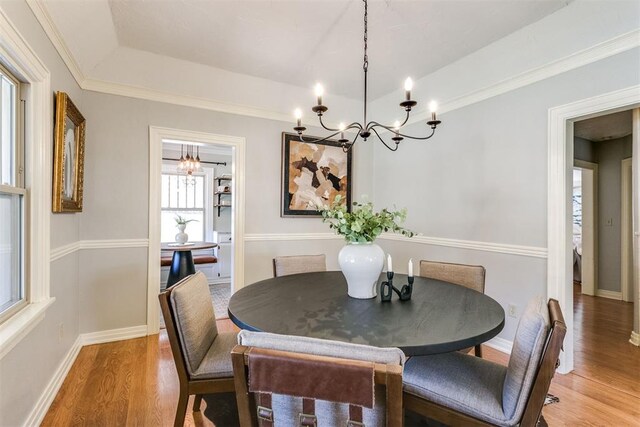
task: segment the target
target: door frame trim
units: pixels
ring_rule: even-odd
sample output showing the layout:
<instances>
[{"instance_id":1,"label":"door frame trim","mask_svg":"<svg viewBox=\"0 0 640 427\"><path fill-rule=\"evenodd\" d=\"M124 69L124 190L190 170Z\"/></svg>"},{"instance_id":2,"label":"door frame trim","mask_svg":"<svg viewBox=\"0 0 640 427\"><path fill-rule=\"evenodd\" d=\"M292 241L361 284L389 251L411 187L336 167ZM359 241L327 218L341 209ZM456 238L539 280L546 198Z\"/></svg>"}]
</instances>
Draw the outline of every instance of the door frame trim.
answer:
<instances>
[{"instance_id":1,"label":"door frame trim","mask_svg":"<svg viewBox=\"0 0 640 427\"><path fill-rule=\"evenodd\" d=\"M567 332L564 343L564 350L560 356L561 365L557 372L567 373L573 370L574 337L572 262L571 210L572 176L574 154L573 143L573 122L580 120L634 108L640 104L640 84L623 89L551 108L548 112L548 182L547 225L548 243L547 281L547 297L557 299L563 312L567 327Z\"/></svg>"},{"instance_id":2,"label":"door frame trim","mask_svg":"<svg viewBox=\"0 0 640 427\"><path fill-rule=\"evenodd\" d=\"M193 131L150 126L149 131L149 243L148 253L147 330L148 335L157 334L159 330L159 312L158 295L160 291L160 238L161 182L160 178L162 167L162 140L173 140L209 144L224 145L232 148L232 235L234 247L232 257L233 270L232 283L232 293L244 286L244 251L245 217L244 209L245 205L245 149L246 141L244 137L222 135Z\"/></svg>"}]
</instances>

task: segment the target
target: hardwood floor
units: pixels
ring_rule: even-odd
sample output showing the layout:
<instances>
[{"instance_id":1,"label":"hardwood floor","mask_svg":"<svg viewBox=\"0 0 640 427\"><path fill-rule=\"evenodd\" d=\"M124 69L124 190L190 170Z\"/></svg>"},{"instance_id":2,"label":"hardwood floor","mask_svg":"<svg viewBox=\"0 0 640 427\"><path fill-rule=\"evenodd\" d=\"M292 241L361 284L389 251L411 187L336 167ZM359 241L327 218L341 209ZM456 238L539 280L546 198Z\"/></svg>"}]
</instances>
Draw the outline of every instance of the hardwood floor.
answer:
<instances>
[{"instance_id":1,"label":"hardwood floor","mask_svg":"<svg viewBox=\"0 0 640 427\"><path fill-rule=\"evenodd\" d=\"M172 425L178 396L178 381L166 333L149 337L84 347L78 357L43 422L43 426L87 425L92 426L149 426ZM546 406L542 412L549 426L640 426L640 349L628 343L631 321L629 304L602 298L587 297L577 294L575 298L576 370L568 375L556 375L549 392L560 398L560 402ZM213 426L201 413L193 413L189 408L185 426ZM500 363L507 364L508 356L484 345L484 358ZM232 330L236 327L228 320L220 320L217 327L221 330ZM203 400L202 411L206 404Z\"/></svg>"}]
</instances>

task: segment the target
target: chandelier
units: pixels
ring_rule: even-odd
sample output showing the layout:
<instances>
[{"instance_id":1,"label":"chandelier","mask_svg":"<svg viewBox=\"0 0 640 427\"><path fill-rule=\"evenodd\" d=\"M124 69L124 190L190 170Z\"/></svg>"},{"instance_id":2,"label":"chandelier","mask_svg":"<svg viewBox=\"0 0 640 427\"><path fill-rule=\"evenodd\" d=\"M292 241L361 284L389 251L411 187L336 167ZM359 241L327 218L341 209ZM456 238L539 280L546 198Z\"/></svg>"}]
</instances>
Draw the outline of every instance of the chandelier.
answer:
<instances>
[{"instance_id":1,"label":"chandelier","mask_svg":"<svg viewBox=\"0 0 640 427\"><path fill-rule=\"evenodd\" d=\"M177 168L178 173L184 174L190 176L195 172L199 172L202 171L200 158L199 155L199 147L195 147L195 157L194 154L194 146L189 144L186 148L186 157L184 153L185 149L184 143L181 147L181 154Z\"/></svg>"},{"instance_id":2,"label":"chandelier","mask_svg":"<svg viewBox=\"0 0 640 427\"><path fill-rule=\"evenodd\" d=\"M367 85L368 63L368 30L367 26L368 10L367 0L363 0L364 4L364 56L363 61L364 83L364 109L362 122L354 122L348 125L340 123L337 129L326 126L323 120L323 115L328 111L328 107L322 104L324 89L320 83L316 84L315 89L317 104L310 109L318 116L320 125L326 130L333 133L323 138L314 140L305 140L302 133L307 129L302 124L302 111L298 108L294 112L297 123L294 129L302 141L314 143L328 140L339 135L338 141L345 152L350 151L360 137L365 141L374 134L390 151L396 151L401 141L405 138L416 140L427 140L433 136L437 127L441 122L436 116L437 105L435 101L430 102L429 107L431 114L430 119L426 123L431 129L431 133L421 137L408 135L401 132L402 127L408 122L412 108L416 106L417 102L411 99L411 92L413 85L411 78L407 78L404 85L405 93L405 99L399 105L407 114L402 122L397 121L391 126L372 121L367 122L367 101L368 89ZM387 143L379 133L386 131L392 132L391 143ZM345 138L345 132L351 130L357 130L352 140Z\"/></svg>"}]
</instances>

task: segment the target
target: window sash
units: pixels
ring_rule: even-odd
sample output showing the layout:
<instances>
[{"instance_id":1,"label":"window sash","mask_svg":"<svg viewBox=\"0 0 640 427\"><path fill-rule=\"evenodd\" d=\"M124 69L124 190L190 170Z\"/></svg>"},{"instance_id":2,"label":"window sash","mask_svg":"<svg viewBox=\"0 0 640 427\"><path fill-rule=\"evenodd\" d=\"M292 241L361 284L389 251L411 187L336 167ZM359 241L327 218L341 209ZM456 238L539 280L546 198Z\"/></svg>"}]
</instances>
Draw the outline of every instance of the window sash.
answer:
<instances>
[{"instance_id":1,"label":"window sash","mask_svg":"<svg viewBox=\"0 0 640 427\"><path fill-rule=\"evenodd\" d=\"M18 227L16 227L12 223L10 232L12 235L9 245L14 245L17 247L9 252L11 257L16 256L18 261L11 260L10 264L16 263L8 268L12 270L15 266L18 271L12 271L8 289L11 296L10 301L0 305L0 324L8 319L23 308L29 303L29 292L26 285L25 274L26 257L25 244L25 226L26 217L25 200L26 190L4 186L0 186L0 195L17 196L17 205L13 214L17 215Z\"/></svg>"},{"instance_id":2,"label":"window sash","mask_svg":"<svg viewBox=\"0 0 640 427\"><path fill-rule=\"evenodd\" d=\"M0 134L0 138L5 138L4 134L7 123L4 118L4 81L6 78L7 84L12 85L13 91L13 113L9 123L11 128L8 136L11 140L10 150L10 157L8 162L2 158L2 152L0 149L0 162L10 165L12 182L8 183L4 183L1 175L0 178L0 184L7 184L10 186L23 188L25 187L24 170L24 151L21 124L22 126L22 116L20 108L21 98L21 90L20 81L15 78L1 63L0 65L0 115L2 134Z\"/></svg>"},{"instance_id":3,"label":"window sash","mask_svg":"<svg viewBox=\"0 0 640 427\"><path fill-rule=\"evenodd\" d=\"M4 145L0 153L0 159L3 171L0 177L0 195L17 197L17 203L15 207L11 207L11 223L7 233L11 236L9 242L8 260L10 273L7 291L10 300L0 305L0 324L9 319L29 304L29 289L26 277L27 258L26 241L27 211L27 191L25 187L24 161L23 116L21 108L21 83L0 63L0 145ZM19 226L15 226L14 221L18 222Z\"/></svg>"}]
</instances>

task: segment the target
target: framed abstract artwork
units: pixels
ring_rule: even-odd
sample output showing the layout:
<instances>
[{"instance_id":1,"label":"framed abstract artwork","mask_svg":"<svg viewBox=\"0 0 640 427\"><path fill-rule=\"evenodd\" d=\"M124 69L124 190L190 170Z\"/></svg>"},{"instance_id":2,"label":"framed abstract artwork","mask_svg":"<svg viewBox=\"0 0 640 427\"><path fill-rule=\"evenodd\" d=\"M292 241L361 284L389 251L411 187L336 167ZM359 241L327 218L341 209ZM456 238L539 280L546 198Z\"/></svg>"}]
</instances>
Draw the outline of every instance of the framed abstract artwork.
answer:
<instances>
[{"instance_id":1,"label":"framed abstract artwork","mask_svg":"<svg viewBox=\"0 0 640 427\"><path fill-rule=\"evenodd\" d=\"M300 216L311 216L320 217L316 207L331 204L339 194L350 212L351 204L352 162L352 151L345 153L339 143L334 140L319 142L303 142L297 134L282 132L282 184L281 217ZM305 140L313 141L321 138L310 136L305 136Z\"/></svg>"},{"instance_id":2,"label":"framed abstract artwork","mask_svg":"<svg viewBox=\"0 0 640 427\"><path fill-rule=\"evenodd\" d=\"M65 92L56 92L55 117L54 147L53 184L53 199L52 208L53 212L81 212L83 204L84 154L85 136L85 119Z\"/></svg>"}]
</instances>

